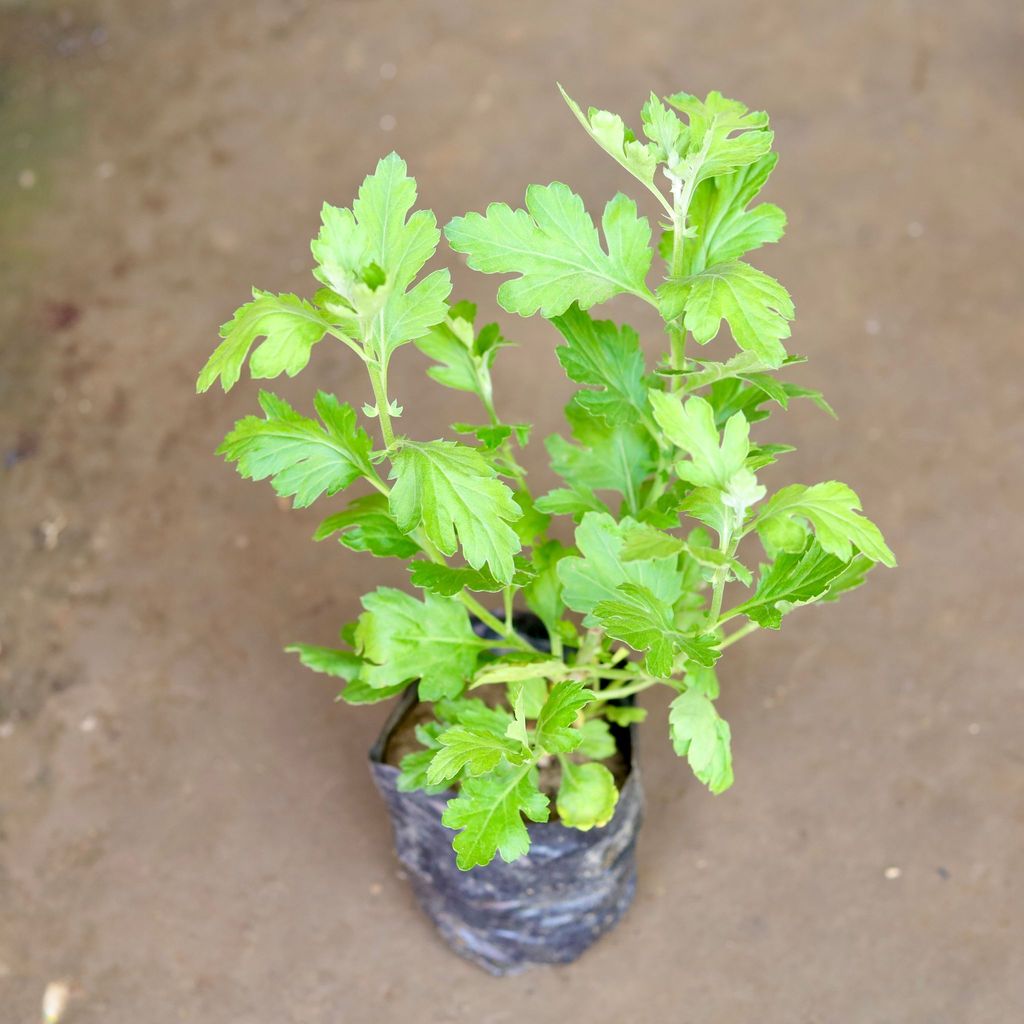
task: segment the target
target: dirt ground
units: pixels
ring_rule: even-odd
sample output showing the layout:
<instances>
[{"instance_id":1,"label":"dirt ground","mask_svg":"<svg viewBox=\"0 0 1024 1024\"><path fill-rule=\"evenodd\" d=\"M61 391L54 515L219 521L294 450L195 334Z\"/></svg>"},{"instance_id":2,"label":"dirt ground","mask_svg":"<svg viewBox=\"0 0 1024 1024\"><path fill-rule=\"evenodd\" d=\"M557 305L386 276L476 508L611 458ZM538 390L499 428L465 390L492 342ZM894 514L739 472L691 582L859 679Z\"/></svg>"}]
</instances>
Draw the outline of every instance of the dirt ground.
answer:
<instances>
[{"instance_id":1,"label":"dirt ground","mask_svg":"<svg viewBox=\"0 0 1024 1024\"><path fill-rule=\"evenodd\" d=\"M688 1024L1007 1024L1024 1019L1024 786L1021 611L1024 395L1021 372L1024 17L1015 2L511 4L167 0L92 0L63 4L0 0L0 532L0 1023L35 1022L45 984L66 977L73 987L66 1024L347 1024L661 1021ZM442 221L494 199L518 201L527 181L567 180L595 205L630 182L578 129L553 88L558 78L582 101L634 113L649 91L722 89L772 113L782 159L768 191L791 218L786 241L754 260L786 282L799 307L792 349L812 357L799 379L825 389L841 420L799 407L771 429L798 446L775 479L850 481L902 561L827 613L806 610L782 634L753 637L728 653L722 707L733 728L738 783L712 799L671 754L657 697L642 749L649 804L636 905L621 926L575 965L496 981L449 955L419 914L393 860L385 812L370 784L364 756L385 710L336 707L331 686L280 650L293 639L330 643L369 585L402 580L399 570L309 539L318 512L286 512L266 486L244 482L210 453L231 422L254 407L254 384L197 399L192 383L223 322L251 287L310 291L308 246L323 198L345 205L378 156L397 147ZM520 347L504 355L498 399L510 419L536 419L539 438L557 427L569 386L557 376L550 327L503 318ZM394 383L411 434L432 437L466 414L462 402L421 379L419 355L401 353ZM305 404L317 385L360 403L366 390L343 352L322 350L284 393ZM456 294L492 304L495 283L455 262ZM634 318L657 348L652 318L624 304L613 312ZM542 483L549 475L539 443L527 461Z\"/></svg>"}]
</instances>

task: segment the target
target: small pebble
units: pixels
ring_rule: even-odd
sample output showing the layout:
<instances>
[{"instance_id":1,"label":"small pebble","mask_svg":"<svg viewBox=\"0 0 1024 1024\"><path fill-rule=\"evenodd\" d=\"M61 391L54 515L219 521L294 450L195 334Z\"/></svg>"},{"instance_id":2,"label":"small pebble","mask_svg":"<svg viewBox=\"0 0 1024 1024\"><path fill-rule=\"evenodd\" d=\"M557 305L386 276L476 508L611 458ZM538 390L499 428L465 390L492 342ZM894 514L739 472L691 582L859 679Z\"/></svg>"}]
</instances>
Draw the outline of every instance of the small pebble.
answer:
<instances>
[{"instance_id":1,"label":"small pebble","mask_svg":"<svg viewBox=\"0 0 1024 1024\"><path fill-rule=\"evenodd\" d=\"M116 172L116 165L110 161L104 161L97 166L95 172L98 179L107 180L113 177Z\"/></svg>"},{"instance_id":2,"label":"small pebble","mask_svg":"<svg viewBox=\"0 0 1024 1024\"><path fill-rule=\"evenodd\" d=\"M86 716L80 721L79 726L80 730L84 733L91 733L95 731L98 725L98 720L96 716L91 714Z\"/></svg>"},{"instance_id":3,"label":"small pebble","mask_svg":"<svg viewBox=\"0 0 1024 1024\"><path fill-rule=\"evenodd\" d=\"M884 877L888 880L895 880L901 877L902 872L900 868L895 866L890 866L884 870Z\"/></svg>"},{"instance_id":4,"label":"small pebble","mask_svg":"<svg viewBox=\"0 0 1024 1024\"><path fill-rule=\"evenodd\" d=\"M936 870L936 872L941 880L948 880L951 876L949 870L943 866L939 866Z\"/></svg>"},{"instance_id":5,"label":"small pebble","mask_svg":"<svg viewBox=\"0 0 1024 1024\"><path fill-rule=\"evenodd\" d=\"M381 884L377 883L373 883L369 888L369 891L372 896L378 896L382 894L383 888Z\"/></svg>"},{"instance_id":6,"label":"small pebble","mask_svg":"<svg viewBox=\"0 0 1024 1024\"><path fill-rule=\"evenodd\" d=\"M384 114L379 121L379 126L382 131L389 132L393 130L396 126L396 118L390 114Z\"/></svg>"},{"instance_id":7,"label":"small pebble","mask_svg":"<svg viewBox=\"0 0 1024 1024\"><path fill-rule=\"evenodd\" d=\"M973 736L979 735L981 731L981 727L979 723L970 723L967 728L968 733Z\"/></svg>"},{"instance_id":8,"label":"small pebble","mask_svg":"<svg viewBox=\"0 0 1024 1024\"><path fill-rule=\"evenodd\" d=\"M384 62L379 69L379 74L382 80L391 80L395 78L397 73L397 68L395 64L390 62Z\"/></svg>"},{"instance_id":9,"label":"small pebble","mask_svg":"<svg viewBox=\"0 0 1024 1024\"><path fill-rule=\"evenodd\" d=\"M871 336L877 336L881 330L881 323L876 319L869 319L865 321L864 328L866 333Z\"/></svg>"},{"instance_id":10,"label":"small pebble","mask_svg":"<svg viewBox=\"0 0 1024 1024\"><path fill-rule=\"evenodd\" d=\"M34 187L37 181L36 173L31 169L26 168L21 171L18 176L18 183L21 188L26 189L30 189Z\"/></svg>"},{"instance_id":11,"label":"small pebble","mask_svg":"<svg viewBox=\"0 0 1024 1024\"><path fill-rule=\"evenodd\" d=\"M907 234L909 237L914 239L919 238L924 234L924 227L920 222L912 221L907 226Z\"/></svg>"},{"instance_id":12,"label":"small pebble","mask_svg":"<svg viewBox=\"0 0 1024 1024\"><path fill-rule=\"evenodd\" d=\"M0 739L6 739L12 737L15 731L15 727L13 721L4 721L0 723Z\"/></svg>"}]
</instances>

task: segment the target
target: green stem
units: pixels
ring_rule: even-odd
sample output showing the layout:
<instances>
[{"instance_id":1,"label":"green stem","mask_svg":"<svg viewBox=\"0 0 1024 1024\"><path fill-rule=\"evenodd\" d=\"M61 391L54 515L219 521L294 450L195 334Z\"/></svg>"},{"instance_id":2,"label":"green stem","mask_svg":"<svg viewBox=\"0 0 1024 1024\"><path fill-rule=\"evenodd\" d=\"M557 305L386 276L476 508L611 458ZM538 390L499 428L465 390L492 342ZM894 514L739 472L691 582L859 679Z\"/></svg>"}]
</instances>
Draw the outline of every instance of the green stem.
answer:
<instances>
[{"instance_id":1,"label":"green stem","mask_svg":"<svg viewBox=\"0 0 1024 1024\"><path fill-rule=\"evenodd\" d=\"M602 690L596 693L595 701L603 702L633 695L665 681L649 677L630 685Z\"/></svg>"},{"instance_id":2,"label":"green stem","mask_svg":"<svg viewBox=\"0 0 1024 1024\"><path fill-rule=\"evenodd\" d=\"M760 628L758 624L751 621L736 630L728 636L720 643L719 648L723 649L735 643Z\"/></svg>"},{"instance_id":3,"label":"green stem","mask_svg":"<svg viewBox=\"0 0 1024 1024\"><path fill-rule=\"evenodd\" d=\"M375 364L367 363L367 368L374 394L384 447L389 451L394 445L395 440L389 412L389 402L387 394L387 368L385 364Z\"/></svg>"}]
</instances>

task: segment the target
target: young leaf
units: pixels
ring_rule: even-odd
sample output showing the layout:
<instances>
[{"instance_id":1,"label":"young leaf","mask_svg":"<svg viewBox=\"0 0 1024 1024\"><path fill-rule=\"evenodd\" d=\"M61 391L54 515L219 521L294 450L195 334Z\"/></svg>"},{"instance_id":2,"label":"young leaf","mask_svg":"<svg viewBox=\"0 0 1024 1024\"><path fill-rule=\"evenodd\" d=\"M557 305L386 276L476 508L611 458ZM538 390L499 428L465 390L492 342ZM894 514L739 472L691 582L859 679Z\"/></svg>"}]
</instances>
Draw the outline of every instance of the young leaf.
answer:
<instances>
[{"instance_id":1,"label":"young leaf","mask_svg":"<svg viewBox=\"0 0 1024 1024\"><path fill-rule=\"evenodd\" d=\"M685 329L691 332L698 343L705 344L717 335L723 319L727 321L735 342L742 350L751 352L773 369L781 366L787 356L781 340L790 336L789 322L795 315L792 301L783 286L764 273L739 260L733 260L715 265L688 277L669 280L658 289L658 302L663 318L673 320L682 316Z\"/></svg>"},{"instance_id":2,"label":"young leaf","mask_svg":"<svg viewBox=\"0 0 1024 1024\"><path fill-rule=\"evenodd\" d=\"M804 547L806 532L799 520L806 520L813 524L818 541L824 550L844 561L850 560L854 546L871 560L893 568L896 564L895 557L884 541L881 532L875 524L860 514L861 504L856 492L839 481L830 481L811 486L797 484L784 487L771 497L762 508L755 525L768 550L799 551Z\"/></svg>"},{"instance_id":3,"label":"young leaf","mask_svg":"<svg viewBox=\"0 0 1024 1024\"><path fill-rule=\"evenodd\" d=\"M608 513L608 507L585 485L579 485L574 488L557 488L538 498L534 505L538 511L551 515L569 515L579 521L585 513L592 511Z\"/></svg>"},{"instance_id":4,"label":"young leaf","mask_svg":"<svg viewBox=\"0 0 1024 1024\"><path fill-rule=\"evenodd\" d=\"M452 567L416 559L410 565L410 580L414 586L450 598L465 589L477 592L494 593L501 591L504 585L495 579L491 573L485 569L478 570L466 567ZM511 584L519 588L532 579L534 574L528 563L519 558Z\"/></svg>"},{"instance_id":5,"label":"young leaf","mask_svg":"<svg viewBox=\"0 0 1024 1024\"><path fill-rule=\"evenodd\" d=\"M456 535L467 562L477 570L487 565L495 578L503 584L511 583L514 573L513 555L522 548L518 536L509 524L519 518L522 513L509 488L496 478L496 471L476 449L453 442L440 440L431 442L404 441L393 461L391 477L396 481L390 495L390 508L400 529L407 533L421 526L431 542L446 556L456 551Z\"/></svg>"},{"instance_id":6,"label":"young leaf","mask_svg":"<svg viewBox=\"0 0 1024 1024\"><path fill-rule=\"evenodd\" d=\"M427 770L427 779L430 784L435 785L451 780L464 771L473 777L487 774L495 770L503 758L510 764L521 764L530 753L523 745L505 736L490 731L462 726L453 726L438 735L439 748Z\"/></svg>"},{"instance_id":7,"label":"young leaf","mask_svg":"<svg viewBox=\"0 0 1024 1024\"><path fill-rule=\"evenodd\" d=\"M314 539L319 541L337 533L339 542L351 550L371 552L374 556L408 558L418 553L420 549L416 542L400 531L390 513L387 498L378 492L356 498L341 512L329 516L320 523L314 534Z\"/></svg>"},{"instance_id":8,"label":"young leaf","mask_svg":"<svg viewBox=\"0 0 1024 1024\"><path fill-rule=\"evenodd\" d=\"M676 395L652 389L650 396L656 419L670 441L689 456L689 460L676 463L675 469L678 477L697 487L715 487L724 490L736 474L743 468L749 449L749 425L742 414L734 414L726 424L720 445L713 409L706 400L698 396L691 397L684 404Z\"/></svg>"},{"instance_id":9,"label":"young leaf","mask_svg":"<svg viewBox=\"0 0 1024 1024\"><path fill-rule=\"evenodd\" d=\"M510 705L521 710L523 720L535 720L540 713L547 699L549 690L547 681L543 678L537 677L530 677L507 683L506 694Z\"/></svg>"},{"instance_id":10,"label":"young leaf","mask_svg":"<svg viewBox=\"0 0 1024 1024\"><path fill-rule=\"evenodd\" d=\"M367 684L376 688L397 686L419 678L419 698L425 702L459 696L475 669L480 642L473 631L464 607L455 601L427 593L423 604L404 592L391 588L381 587L361 599L365 612L360 616L356 634L357 651L367 662L359 675Z\"/></svg>"},{"instance_id":11,"label":"young leaf","mask_svg":"<svg viewBox=\"0 0 1024 1024\"><path fill-rule=\"evenodd\" d=\"M429 794L436 794L446 791L449 787L448 783L433 785L427 780L427 772L435 753L439 747L438 737L443 727L437 722L428 722L416 726L416 737L424 748L405 755L400 762L396 785L399 792L409 792L421 790Z\"/></svg>"},{"instance_id":12,"label":"young leaf","mask_svg":"<svg viewBox=\"0 0 1024 1024\"><path fill-rule=\"evenodd\" d=\"M646 652L645 667L651 675L666 678L673 674L676 654L681 651L689 660L701 665L711 665L720 655L714 636L687 637L674 626L671 616L671 607L663 604L646 587L630 583L624 583L618 587L617 596L597 603L592 612L608 635L625 643L638 652Z\"/></svg>"},{"instance_id":13,"label":"young leaf","mask_svg":"<svg viewBox=\"0 0 1024 1024\"><path fill-rule=\"evenodd\" d=\"M823 598L834 582L841 580L846 584L842 589L849 589L850 573L854 558L847 561L825 551L819 543L811 539L802 552L785 552L778 555L773 563L762 568L755 594L734 609L764 628L779 629L784 615L796 605L805 604ZM852 579L862 579L864 573L862 557L857 554Z\"/></svg>"},{"instance_id":14,"label":"young leaf","mask_svg":"<svg viewBox=\"0 0 1024 1024\"><path fill-rule=\"evenodd\" d=\"M694 689L688 689L673 700L669 714L670 731L674 749L679 756L687 756L691 768L698 779L706 784L712 793L718 794L729 788L733 782L730 729L727 722L720 718L714 705L708 697Z\"/></svg>"},{"instance_id":15,"label":"young leaf","mask_svg":"<svg viewBox=\"0 0 1024 1024\"><path fill-rule=\"evenodd\" d=\"M258 397L266 419L250 416L238 421L217 450L226 460L236 462L238 471L243 477L260 480L270 477L275 491L282 496L294 496L294 507L306 507L322 494L333 495L359 478L373 474L369 459L372 447L368 434L356 425L355 410L328 394L318 391L314 404L322 425L297 413L287 402L264 390Z\"/></svg>"},{"instance_id":16,"label":"young leaf","mask_svg":"<svg viewBox=\"0 0 1024 1024\"><path fill-rule=\"evenodd\" d=\"M581 731L573 727L580 711L594 699L594 695L580 680L563 680L554 684L546 701L537 718L535 737L537 745L543 750L550 753L566 753L575 749L583 739Z\"/></svg>"},{"instance_id":17,"label":"young leaf","mask_svg":"<svg viewBox=\"0 0 1024 1024\"><path fill-rule=\"evenodd\" d=\"M647 716L647 709L627 705L621 706L610 704L604 707L602 712L608 721L622 727L627 727L632 724L643 722Z\"/></svg>"},{"instance_id":18,"label":"young leaf","mask_svg":"<svg viewBox=\"0 0 1024 1024\"><path fill-rule=\"evenodd\" d=\"M716 91L711 91L702 102L695 96L682 92L666 97L667 103L687 115L689 131L685 137L688 144L685 158L676 165L675 174L687 181L700 182L708 178L729 173L756 161L770 151L774 135L768 128L768 116L762 112L751 112L739 101L726 98ZM674 163L669 159L671 171Z\"/></svg>"},{"instance_id":19,"label":"young leaf","mask_svg":"<svg viewBox=\"0 0 1024 1024\"><path fill-rule=\"evenodd\" d=\"M615 739L611 732L607 721L599 718L592 718L585 721L579 730L582 735L581 743L577 748L576 753L591 760L600 761L614 756L617 751L617 747Z\"/></svg>"},{"instance_id":20,"label":"young leaf","mask_svg":"<svg viewBox=\"0 0 1024 1024\"><path fill-rule=\"evenodd\" d=\"M220 328L221 341L199 375L196 387L197 392L205 392L219 377L225 393L236 383L249 352L256 339L262 337L266 339L256 350L250 362L250 372L253 378L273 378L284 372L293 377L307 365L313 345L319 342L334 323L310 303L292 294L274 294L253 289L253 300L239 307L232 319Z\"/></svg>"},{"instance_id":21,"label":"young leaf","mask_svg":"<svg viewBox=\"0 0 1024 1024\"><path fill-rule=\"evenodd\" d=\"M689 209L688 226L693 233L683 241L683 267L686 275L699 273L709 266L737 258L765 244L778 241L784 233L786 217L783 211L773 204L763 203L751 209L746 208L766 181L778 160L777 154L769 153L742 169L703 181L695 190Z\"/></svg>"},{"instance_id":22,"label":"young leaf","mask_svg":"<svg viewBox=\"0 0 1024 1024\"><path fill-rule=\"evenodd\" d=\"M498 350L511 344L502 337L497 324L488 324L476 335L473 324L474 307L466 303L459 303L452 306L445 321L430 328L427 334L416 340L415 346L439 364L427 369L428 375L442 385L454 389L478 394L488 404L491 400L491 387L490 370Z\"/></svg>"},{"instance_id":23,"label":"young leaf","mask_svg":"<svg viewBox=\"0 0 1024 1024\"><path fill-rule=\"evenodd\" d=\"M658 154L655 147L638 141L632 131L626 127L621 117L610 112L591 107L586 115L559 83L559 90L570 109L594 141L628 171L653 191L657 191L654 187L654 176L658 163Z\"/></svg>"},{"instance_id":24,"label":"young leaf","mask_svg":"<svg viewBox=\"0 0 1024 1024\"><path fill-rule=\"evenodd\" d=\"M364 661L354 652L302 643L296 643L286 647L285 652L298 654L300 662L310 669L349 681L357 677Z\"/></svg>"},{"instance_id":25,"label":"young leaf","mask_svg":"<svg viewBox=\"0 0 1024 1024\"><path fill-rule=\"evenodd\" d=\"M529 766L509 766L502 766L492 774L478 778L468 778L462 784L459 795L448 803L441 821L445 827L461 830L453 841L458 868L463 871L487 864L498 854L507 864L528 853L530 842L529 835L523 820L524 815L532 821L543 822L549 818L548 798L538 790L536 770Z\"/></svg>"},{"instance_id":26,"label":"young leaf","mask_svg":"<svg viewBox=\"0 0 1024 1024\"><path fill-rule=\"evenodd\" d=\"M581 495L594 491L613 490L623 495L630 510L639 505L637 496L641 486L654 467L657 455L654 443L646 429L635 423L610 424L602 417L592 416L573 400L565 410L573 435L580 444L573 444L560 435L549 436L545 442L550 458L552 470L570 484L570 489Z\"/></svg>"},{"instance_id":27,"label":"young leaf","mask_svg":"<svg viewBox=\"0 0 1024 1024\"><path fill-rule=\"evenodd\" d=\"M649 295L645 281L653 254L649 248L650 227L645 218L638 217L634 201L619 193L606 205L602 222L608 252L602 249L599 235L580 197L558 181L547 186L529 185L526 194L526 209L513 210L505 204L491 203L485 215L473 213L453 219L444 229L453 250L467 254L470 268L486 273L514 273L520 276L499 286L498 303L506 310L528 317L539 311L546 317L560 315L575 301L585 310L622 292Z\"/></svg>"},{"instance_id":28,"label":"young leaf","mask_svg":"<svg viewBox=\"0 0 1024 1024\"><path fill-rule=\"evenodd\" d=\"M482 667L474 679L473 687L496 683L516 683L541 678L561 679L568 670L564 660L548 658L539 652L532 660L517 661L503 660L490 663ZM530 659L530 655L522 655L525 659Z\"/></svg>"},{"instance_id":29,"label":"young leaf","mask_svg":"<svg viewBox=\"0 0 1024 1024\"><path fill-rule=\"evenodd\" d=\"M592 415L603 417L613 424L625 422L645 413L648 407L647 388L644 379L644 359L636 332L627 326L618 327L611 321L595 321L574 303L565 313L550 320L565 339L567 344L557 347L556 354L570 379L582 384L597 387L597 391L580 391L576 396L577 403Z\"/></svg>"},{"instance_id":30,"label":"young leaf","mask_svg":"<svg viewBox=\"0 0 1024 1024\"><path fill-rule=\"evenodd\" d=\"M352 308L357 323L363 328L365 341L378 362L386 362L396 347L423 336L430 327L443 321L448 313L446 300L452 286L448 270L435 271L411 288L412 283L435 250L440 237L433 212L424 209L409 215L416 200L416 181L407 175L406 163L393 152L379 162L374 173L364 180L351 211L324 204L320 234L311 247L319 266L315 274Z\"/></svg>"},{"instance_id":31,"label":"young leaf","mask_svg":"<svg viewBox=\"0 0 1024 1024\"><path fill-rule=\"evenodd\" d=\"M603 765L596 763L575 764L569 758L561 758L562 776L556 802L556 809L563 825L585 831L606 825L613 817L619 795L612 773Z\"/></svg>"},{"instance_id":32,"label":"young leaf","mask_svg":"<svg viewBox=\"0 0 1024 1024\"><path fill-rule=\"evenodd\" d=\"M568 607L585 615L584 626L594 626L599 624L593 610L600 600L616 600L621 596L617 588L624 583L640 584L649 590L660 605L672 607L681 597L683 580L679 572L677 555L624 562L622 552L626 537L638 524L628 517L617 524L609 514L587 513L576 530L575 539L581 555L563 558L558 565L558 572L563 584L563 600Z\"/></svg>"}]
</instances>

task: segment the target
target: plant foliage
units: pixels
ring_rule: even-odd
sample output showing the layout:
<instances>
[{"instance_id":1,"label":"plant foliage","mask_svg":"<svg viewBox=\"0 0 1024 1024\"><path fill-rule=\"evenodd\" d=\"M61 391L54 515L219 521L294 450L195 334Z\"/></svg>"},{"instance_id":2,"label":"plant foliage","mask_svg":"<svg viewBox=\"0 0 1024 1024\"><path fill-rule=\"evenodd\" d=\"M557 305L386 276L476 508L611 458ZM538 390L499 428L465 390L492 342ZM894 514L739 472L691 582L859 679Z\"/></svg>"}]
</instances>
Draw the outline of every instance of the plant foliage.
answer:
<instances>
[{"instance_id":1,"label":"plant foliage","mask_svg":"<svg viewBox=\"0 0 1024 1024\"><path fill-rule=\"evenodd\" d=\"M477 272L505 275L496 298L506 313L547 318L558 363L579 388L566 409L568 433L545 442L559 487L533 496L520 461L530 426L503 421L495 406L491 379L497 356L509 343L496 323L479 324L472 303L449 304L449 271L422 272L442 239L432 211L415 209L417 185L396 153L381 160L349 210L325 204L312 252L320 288L311 299L259 291L221 329L221 342L199 375L198 390L235 385L247 360L253 379L297 374L326 337L365 365L375 400L359 413L349 403L318 392L309 418L269 391L260 392L262 415L240 419L218 450L247 478L264 479L300 508L357 488L315 531L355 551L409 561L409 590L380 587L362 598L363 613L341 631L341 646L294 645L304 665L346 681L340 698L356 705L388 699L415 681L434 718L416 729L421 748L401 763L400 788L453 792L444 815L461 869L523 856L530 846L528 825L556 813L563 826L587 830L608 823L618 801L617 781L605 762L616 753L615 729L643 720L645 712L621 699L660 684L674 692L667 723L672 746L714 794L733 784L730 726L719 714L716 663L726 647L758 629L777 629L796 607L833 600L861 583L874 564L895 565L893 554L849 487L836 481L788 485L770 495L757 475L789 446L756 443L750 427L802 396L831 412L819 393L779 377L801 360L786 351L795 308L785 287L746 260L751 252L782 237L786 215L757 197L776 164L768 117L720 95L649 97L637 136L616 113L582 108L562 91L571 110L596 143L643 187L639 197L657 203L653 224L631 196L618 192L596 217L566 184L531 185L519 210L502 203L452 219L443 230L448 243ZM453 424L451 439L413 440L399 429L402 406L388 384L392 356L410 342L428 356L432 381L479 398L482 422ZM664 323L668 351L651 366L634 328L592 315L590 309L622 294L651 307ZM513 613L524 606L539 616L549 636L543 653L514 629ZM541 767L559 768L558 790L541 790ZM574 542L565 546L553 524L568 517ZM756 571L747 562L758 540L765 558ZM710 361L702 348L717 338L722 358Z\"/></svg>"}]
</instances>

